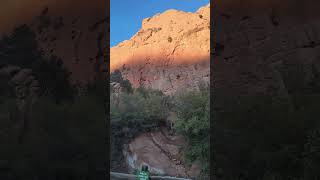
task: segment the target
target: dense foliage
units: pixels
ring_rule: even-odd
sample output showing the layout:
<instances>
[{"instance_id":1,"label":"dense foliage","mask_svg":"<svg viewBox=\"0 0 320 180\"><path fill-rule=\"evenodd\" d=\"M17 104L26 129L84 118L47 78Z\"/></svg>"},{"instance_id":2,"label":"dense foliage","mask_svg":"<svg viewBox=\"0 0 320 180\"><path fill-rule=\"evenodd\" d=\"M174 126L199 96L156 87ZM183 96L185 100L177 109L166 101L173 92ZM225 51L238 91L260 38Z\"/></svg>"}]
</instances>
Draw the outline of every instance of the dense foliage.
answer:
<instances>
[{"instance_id":1,"label":"dense foliage","mask_svg":"<svg viewBox=\"0 0 320 180\"><path fill-rule=\"evenodd\" d=\"M232 104L233 100L227 102L230 109L226 109L225 112L218 112L219 118L214 127L215 144L214 145L216 169L217 175L229 180L238 177L241 179L307 179L318 179L319 159L319 136L318 132L319 128L317 101L319 101L319 96L306 96L298 95L288 99L277 97L270 99L270 97L243 97L237 99L241 107L237 104Z\"/></svg>"},{"instance_id":2,"label":"dense foliage","mask_svg":"<svg viewBox=\"0 0 320 180\"><path fill-rule=\"evenodd\" d=\"M176 132L186 137L189 143L185 150L186 158L190 164L197 160L201 162L204 173L207 173L209 169L209 161L210 153L209 149L210 143L209 136L210 124L209 111L210 113L209 99L210 101L209 87L206 85L200 85L200 92L194 91L188 92L178 96L173 97L165 96L161 91L148 89L140 86L131 93L124 91L117 92L113 90L110 97L111 130L111 158L112 160L111 167L115 169L119 170L120 166L119 162L123 162L122 150L125 144L140 133L152 130L157 130L161 121L166 120L171 110L177 113L178 118L175 122L175 126ZM116 71L111 75L113 81L125 81L122 76L120 71Z\"/></svg>"},{"instance_id":3,"label":"dense foliage","mask_svg":"<svg viewBox=\"0 0 320 180\"><path fill-rule=\"evenodd\" d=\"M167 117L169 109L169 97L165 96L161 91L159 91L148 89L137 89L130 93L126 91L118 93L112 92L110 96L110 105L111 127L111 167L114 168L119 169L119 162L124 162L121 161L123 157L122 153L123 145L129 142L133 138L140 133L153 130L159 127L159 123Z\"/></svg>"},{"instance_id":4,"label":"dense foliage","mask_svg":"<svg viewBox=\"0 0 320 180\"><path fill-rule=\"evenodd\" d=\"M117 83L119 83L122 89L122 91L125 91L127 93L131 93L133 92L133 88L132 85L128 79L124 79L120 70L115 70L112 74L111 72L110 78L110 82Z\"/></svg>"},{"instance_id":5,"label":"dense foliage","mask_svg":"<svg viewBox=\"0 0 320 180\"><path fill-rule=\"evenodd\" d=\"M210 146L210 140L209 136L210 132L210 95L208 86L200 86L200 92L194 91L188 92L177 97L175 105L175 110L177 113L177 119L175 123L175 128L177 132L187 137L190 145L186 148L186 156L190 163L196 160L200 160L204 172L208 172L210 167L209 168Z\"/></svg>"},{"instance_id":6,"label":"dense foliage","mask_svg":"<svg viewBox=\"0 0 320 180\"><path fill-rule=\"evenodd\" d=\"M68 177L70 179L97 179L105 176L105 169L106 145L105 141L106 129L106 119L107 115L105 107L105 97L107 97L107 82L105 77L97 78L94 82L90 82L84 93L79 94L71 83L69 77L70 73L64 68L63 61L57 57L45 54L39 48L35 35L28 26L24 26L19 27L11 34L0 40L0 65L11 65L31 69L35 78L40 82L41 93L39 98L35 100L32 105L27 98L26 105L23 109L19 108L21 101L17 101L13 89L9 85L10 77L0 75L0 142L1 146L0 155L0 179L64 179Z\"/></svg>"},{"instance_id":7,"label":"dense foliage","mask_svg":"<svg viewBox=\"0 0 320 180\"><path fill-rule=\"evenodd\" d=\"M21 68L26 68L31 69L36 79L40 82L41 90L42 95L51 97L57 101L57 102L73 100L75 94L76 89L70 82L70 74L65 68L61 59L55 56L49 54L45 54L40 48L34 32L26 25L18 26L9 36L4 36L0 41L0 64L12 65L17 66Z\"/></svg>"},{"instance_id":8,"label":"dense foliage","mask_svg":"<svg viewBox=\"0 0 320 180\"><path fill-rule=\"evenodd\" d=\"M40 99L31 107L26 117L29 121L27 131L24 135L24 140L22 144L18 143L16 137L21 133L13 127L20 125L19 111L15 99L9 98L0 104L0 116L1 122L0 126L1 134L1 143L5 148L1 148L0 159L4 162L10 163L5 166L10 169L5 173L10 173L27 179L40 174L47 176L51 173L55 176L63 172L73 176L87 176L89 172L95 174L92 170L104 167L105 159L101 158L106 156L105 151L105 121L106 115L104 107L91 95L79 97L72 103L57 104L52 99L44 97ZM49 168L53 172L46 172ZM20 167L27 167L21 169ZM94 169L88 169L89 167Z\"/></svg>"}]
</instances>

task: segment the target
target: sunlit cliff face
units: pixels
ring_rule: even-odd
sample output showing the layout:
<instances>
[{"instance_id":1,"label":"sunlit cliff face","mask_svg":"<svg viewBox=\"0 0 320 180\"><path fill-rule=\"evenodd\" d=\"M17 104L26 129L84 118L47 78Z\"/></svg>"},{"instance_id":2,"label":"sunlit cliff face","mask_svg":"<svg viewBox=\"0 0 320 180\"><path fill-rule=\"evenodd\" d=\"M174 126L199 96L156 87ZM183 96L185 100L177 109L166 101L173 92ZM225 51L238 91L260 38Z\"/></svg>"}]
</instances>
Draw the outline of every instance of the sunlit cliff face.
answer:
<instances>
[{"instance_id":1,"label":"sunlit cliff face","mask_svg":"<svg viewBox=\"0 0 320 180\"><path fill-rule=\"evenodd\" d=\"M111 74L114 70L119 69L124 77L130 81L134 88L141 86L160 90L166 94L171 95L180 91L196 89L200 82L209 82L210 70L210 6L208 5L201 8L196 13L185 12L171 9L143 20L141 28L131 39L118 44L117 46L111 48L110 53L110 64Z\"/></svg>"},{"instance_id":2,"label":"sunlit cliff face","mask_svg":"<svg viewBox=\"0 0 320 180\"><path fill-rule=\"evenodd\" d=\"M158 14L152 17L144 19L142 23L142 27L131 39L118 44L117 46L111 48L110 55L110 66L111 72L121 68L139 64L168 65L191 64L197 63L199 61L207 61L209 64L210 44L210 8L209 5L199 9L196 13L190 13L174 10L168 10L161 14Z\"/></svg>"},{"instance_id":3,"label":"sunlit cliff face","mask_svg":"<svg viewBox=\"0 0 320 180\"><path fill-rule=\"evenodd\" d=\"M66 16L74 14L87 14L92 16L96 15L97 16L101 16L108 13L106 12L110 9L107 6L107 1L105 0L53 0L2 0L0 3L0 34L10 32L14 27L24 23L28 24L30 22L43 11L44 8L47 7L50 9L49 12L50 14L55 15Z\"/></svg>"}]
</instances>

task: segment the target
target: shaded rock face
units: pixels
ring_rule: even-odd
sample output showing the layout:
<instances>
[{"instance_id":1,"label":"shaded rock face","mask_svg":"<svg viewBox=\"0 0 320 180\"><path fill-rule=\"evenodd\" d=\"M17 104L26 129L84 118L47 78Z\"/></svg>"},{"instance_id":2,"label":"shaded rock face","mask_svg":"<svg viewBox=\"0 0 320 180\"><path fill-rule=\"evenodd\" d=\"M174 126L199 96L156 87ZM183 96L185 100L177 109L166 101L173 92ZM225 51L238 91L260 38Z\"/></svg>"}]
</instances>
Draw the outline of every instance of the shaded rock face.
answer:
<instances>
[{"instance_id":1,"label":"shaded rock face","mask_svg":"<svg viewBox=\"0 0 320 180\"><path fill-rule=\"evenodd\" d=\"M209 76L210 70L209 66L210 40L210 5L200 8L196 13L191 13L174 10L168 10L163 13L143 20L141 29L129 40L127 40L111 48L110 53L110 66L111 72L117 69L121 70L124 77L130 80L134 87L141 86L162 90L167 94L171 94L175 92L179 89L191 88L196 88L200 81L204 81L209 82Z\"/></svg>"},{"instance_id":2,"label":"shaded rock face","mask_svg":"<svg viewBox=\"0 0 320 180\"><path fill-rule=\"evenodd\" d=\"M215 59L215 64L217 65L215 74L222 73L226 73L228 78L234 78L231 80L221 85L235 84L235 81L246 81L250 84L242 83L237 88L244 88L242 91L238 90L243 94L274 93L279 94L288 93L284 84L280 69L285 66L292 65L300 65L305 69L305 73L311 73L311 69L306 66L312 66L317 67L319 55L320 35L319 31L320 27L319 23L315 22L308 23L303 26L287 25L284 18L284 26L280 26L272 24L272 20L267 16L253 17L243 21L237 21L228 23L223 20L216 22L217 43ZM276 90L267 91L268 85L270 89L272 83ZM220 75L214 81L218 82ZM255 86L261 88L246 88ZM220 28L219 23L225 26ZM230 72L225 70L230 67ZM309 75L309 79L312 75L312 74Z\"/></svg>"},{"instance_id":3,"label":"shaded rock face","mask_svg":"<svg viewBox=\"0 0 320 180\"><path fill-rule=\"evenodd\" d=\"M17 123L13 127L18 129L18 134L15 135L20 143L23 142L24 139L29 130L28 128L32 122L25 117L29 112L31 107L36 101L40 94L40 85L38 81L34 76L31 69L27 69L21 68L17 66L7 65L0 65L0 79L6 78L8 84L2 84L2 86L8 86L12 88L14 92L16 99L18 110L16 115L20 117L18 122L14 122Z\"/></svg>"},{"instance_id":4,"label":"shaded rock face","mask_svg":"<svg viewBox=\"0 0 320 180\"><path fill-rule=\"evenodd\" d=\"M59 6L55 7L55 5L51 4L40 13L30 24L32 28L36 33L40 46L45 53L45 54L58 56L62 59L65 66L72 74L71 75L72 80L76 81L85 82L92 79L96 73L106 70L107 47L109 46L107 42L108 30L108 24L107 9L99 8L95 10L96 7L90 6L86 9L81 6L76 6L68 11L59 10Z\"/></svg>"},{"instance_id":5,"label":"shaded rock face","mask_svg":"<svg viewBox=\"0 0 320 180\"><path fill-rule=\"evenodd\" d=\"M259 12L244 12L243 8L232 8L220 2L222 7L217 7L213 10L215 15L214 20L215 24L214 33L214 45L212 46L215 50L213 56L214 87L217 93L225 93L231 96L246 95L290 95L293 91L293 85L289 83L289 76L293 74L288 71L294 72L296 67L300 66L303 80L308 84L303 85L305 90L311 87L309 81L313 81L319 71L319 67L320 27L319 18L307 18L300 15L285 14L285 12L278 12L265 4L266 9ZM216 96L223 98L224 96ZM228 1L231 5L231 1Z\"/></svg>"},{"instance_id":6,"label":"shaded rock face","mask_svg":"<svg viewBox=\"0 0 320 180\"><path fill-rule=\"evenodd\" d=\"M217 140L214 145L218 159L216 160L217 166L223 169L226 174L239 174L245 172L255 165L247 163L254 152L248 151L248 149L252 149L257 146L250 141L248 137L241 139L240 134L244 135L246 131L241 131L240 127L249 129L250 125L257 121L262 125L261 119L251 119L249 112L255 110L242 104L241 99L254 99L259 102L263 97L273 101L285 102L287 107L295 107L293 99L295 95L300 94L311 95L320 93L319 75L320 71L319 67L320 59L320 26L319 19L308 18L301 21L301 17L285 15L285 13L278 14L271 9L267 8L255 14L243 11L232 11L232 8L221 8L217 7L214 11L215 15L214 21L215 25L214 30L214 49L212 69L212 78L214 93L214 109L216 118L216 124L213 131ZM238 126L232 126L230 121L236 121L229 116L240 109L244 109L248 112L246 115L247 121L238 122ZM239 132L239 135L228 133L229 131ZM266 128L264 133L271 130ZM278 138L282 137L280 132ZM249 153L247 157L243 155ZM269 144L264 144L268 147Z\"/></svg>"},{"instance_id":7,"label":"shaded rock face","mask_svg":"<svg viewBox=\"0 0 320 180\"><path fill-rule=\"evenodd\" d=\"M190 170L184 165L183 160L183 155L181 152L181 148L183 148L187 145L186 141L183 137L179 136L171 136L168 131L164 127L160 130L162 131L141 134L132 140L123 151L125 157L130 171L141 169L141 165L147 165L151 173L161 175L165 175L181 177L196 177L200 172L200 168L195 163Z\"/></svg>"},{"instance_id":8,"label":"shaded rock face","mask_svg":"<svg viewBox=\"0 0 320 180\"><path fill-rule=\"evenodd\" d=\"M7 77L8 81L8 85L12 87L14 90L16 96L19 101L23 101L30 97L34 98L38 96L39 94L40 86L38 80L33 76L32 71L31 69L25 69L15 66L6 65L2 65L1 67L0 65L0 77Z\"/></svg>"}]
</instances>

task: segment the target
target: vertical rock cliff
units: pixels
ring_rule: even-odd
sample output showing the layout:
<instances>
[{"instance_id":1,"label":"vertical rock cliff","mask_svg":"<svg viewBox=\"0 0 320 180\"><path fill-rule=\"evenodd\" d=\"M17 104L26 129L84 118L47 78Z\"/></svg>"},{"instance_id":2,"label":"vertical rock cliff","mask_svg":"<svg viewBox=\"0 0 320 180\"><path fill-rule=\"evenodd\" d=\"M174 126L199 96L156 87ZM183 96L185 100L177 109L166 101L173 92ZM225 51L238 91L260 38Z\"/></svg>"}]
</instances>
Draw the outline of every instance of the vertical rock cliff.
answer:
<instances>
[{"instance_id":1,"label":"vertical rock cliff","mask_svg":"<svg viewBox=\"0 0 320 180\"><path fill-rule=\"evenodd\" d=\"M171 94L183 89L190 88L196 88L201 81L209 82L209 78L210 70L209 66L210 42L210 4L201 8L194 13L180 11L172 9L143 20L141 29L130 39L123 42L111 48L110 55L110 64L111 72L117 69L121 70L123 75L136 87L141 85L147 87L161 90L167 94Z\"/></svg>"}]
</instances>

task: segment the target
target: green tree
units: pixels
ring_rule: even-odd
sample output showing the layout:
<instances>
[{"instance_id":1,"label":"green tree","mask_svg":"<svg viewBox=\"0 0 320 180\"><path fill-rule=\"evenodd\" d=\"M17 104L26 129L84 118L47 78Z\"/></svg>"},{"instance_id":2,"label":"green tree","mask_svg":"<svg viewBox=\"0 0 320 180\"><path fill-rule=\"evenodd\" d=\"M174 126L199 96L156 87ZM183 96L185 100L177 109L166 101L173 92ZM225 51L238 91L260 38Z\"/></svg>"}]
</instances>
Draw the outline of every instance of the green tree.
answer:
<instances>
[{"instance_id":1,"label":"green tree","mask_svg":"<svg viewBox=\"0 0 320 180\"><path fill-rule=\"evenodd\" d=\"M199 86L201 87L199 92L194 91L183 94L178 97L175 104L175 110L177 114L177 119L174 125L175 128L178 133L183 135L188 138L189 145L187 149L186 156L189 161L192 162L199 159L202 163L204 172L206 172L209 170L210 144L209 133L210 135L210 99L209 88L205 86Z\"/></svg>"},{"instance_id":2,"label":"green tree","mask_svg":"<svg viewBox=\"0 0 320 180\"><path fill-rule=\"evenodd\" d=\"M132 93L133 91L132 85L128 79L124 79L120 70L115 70L115 71L111 73L110 78L110 82L114 82L119 83L124 92L128 93Z\"/></svg>"},{"instance_id":3,"label":"green tree","mask_svg":"<svg viewBox=\"0 0 320 180\"><path fill-rule=\"evenodd\" d=\"M26 25L22 25L13 30L15 31L13 31L10 35L11 36L4 36L0 41L0 58L3 64L9 64L19 66L25 68L31 68L34 63L41 60L42 58L42 52L38 47L38 42L37 42L35 33Z\"/></svg>"},{"instance_id":4,"label":"green tree","mask_svg":"<svg viewBox=\"0 0 320 180\"><path fill-rule=\"evenodd\" d=\"M126 79L122 81L121 80L120 85L123 89L123 91L125 91L127 93L132 93L133 91L132 85L131 84L129 80Z\"/></svg>"},{"instance_id":5,"label":"green tree","mask_svg":"<svg viewBox=\"0 0 320 180\"><path fill-rule=\"evenodd\" d=\"M87 84L87 94L88 96L92 96L94 98L103 105L110 102L107 102L108 90L108 81L107 76L102 75L104 76L99 76L95 77L95 79ZM110 89L110 93L112 90L113 89ZM112 88L111 84L110 87L111 88Z\"/></svg>"},{"instance_id":6,"label":"green tree","mask_svg":"<svg viewBox=\"0 0 320 180\"><path fill-rule=\"evenodd\" d=\"M40 83L42 93L46 96L50 96L56 100L56 102L60 102L66 100L72 100L75 93L75 88L71 85L70 80L70 73L65 69L63 65L63 61L58 57L51 55L46 56L39 46L39 44L36 38L36 34L31 30L29 26L25 25L21 25L15 29L9 36L4 36L0 41L0 54L1 64L14 65L23 68L27 68L31 69Z\"/></svg>"},{"instance_id":7,"label":"green tree","mask_svg":"<svg viewBox=\"0 0 320 180\"><path fill-rule=\"evenodd\" d=\"M159 125L159 122L163 120L168 116L169 108L168 104L170 99L162 93L158 91L147 89L140 89L140 91L134 90L133 93L120 93L119 99L115 94L111 93L110 98L110 106L111 128L111 167L116 169L119 168L119 162L122 162L123 158L122 151L123 145L127 143L139 133L141 133L156 129Z\"/></svg>"},{"instance_id":8,"label":"green tree","mask_svg":"<svg viewBox=\"0 0 320 180\"><path fill-rule=\"evenodd\" d=\"M76 88L71 84L70 79L70 73L63 67L63 63L61 59L55 56L51 56L49 60L44 60L35 64L34 65L33 70L35 75L40 83L42 95L46 96L51 97L56 100L57 103L61 103L59 102L66 100L70 101L74 100L74 96L76 95Z\"/></svg>"},{"instance_id":9,"label":"green tree","mask_svg":"<svg viewBox=\"0 0 320 180\"><path fill-rule=\"evenodd\" d=\"M123 80L122 74L120 70L116 70L110 74L110 82L114 82L121 83Z\"/></svg>"}]
</instances>

